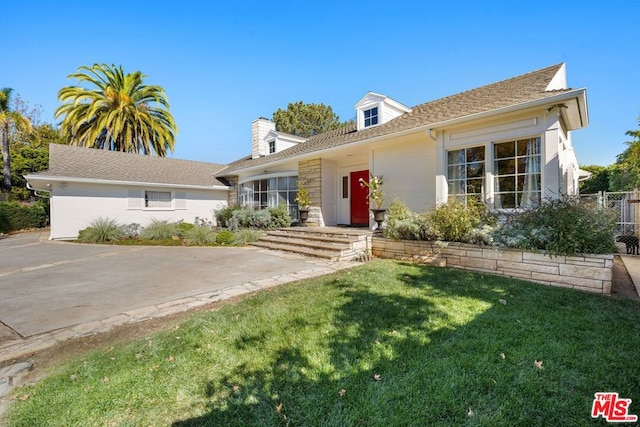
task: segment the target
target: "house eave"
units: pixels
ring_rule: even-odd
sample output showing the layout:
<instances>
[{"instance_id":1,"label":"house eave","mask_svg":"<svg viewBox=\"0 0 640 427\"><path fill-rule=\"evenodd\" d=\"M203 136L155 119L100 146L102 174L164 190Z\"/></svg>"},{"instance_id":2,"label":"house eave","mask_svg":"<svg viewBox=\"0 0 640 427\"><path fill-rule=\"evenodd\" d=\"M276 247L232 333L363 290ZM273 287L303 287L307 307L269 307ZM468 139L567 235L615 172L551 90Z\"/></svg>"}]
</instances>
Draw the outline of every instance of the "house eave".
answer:
<instances>
[{"instance_id":1,"label":"house eave","mask_svg":"<svg viewBox=\"0 0 640 427\"><path fill-rule=\"evenodd\" d=\"M33 175L25 175L24 177L28 182L35 181L39 181L47 183L66 182L89 184L115 185L126 186L142 186L168 188L194 189L203 190L220 190L229 191L232 187L220 185L205 186L201 185L163 183L130 181L97 179L59 176ZM51 191L46 188L40 188L37 186L32 186L39 191Z\"/></svg>"}]
</instances>

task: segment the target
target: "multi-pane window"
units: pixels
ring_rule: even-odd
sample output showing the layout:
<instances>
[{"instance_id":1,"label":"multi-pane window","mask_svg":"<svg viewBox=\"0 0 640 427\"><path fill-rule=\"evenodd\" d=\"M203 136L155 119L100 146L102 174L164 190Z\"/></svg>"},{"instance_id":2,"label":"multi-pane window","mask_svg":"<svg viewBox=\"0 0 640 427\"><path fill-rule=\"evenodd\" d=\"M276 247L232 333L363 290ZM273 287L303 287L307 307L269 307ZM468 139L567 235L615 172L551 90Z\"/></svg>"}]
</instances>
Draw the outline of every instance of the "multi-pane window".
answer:
<instances>
[{"instance_id":1,"label":"multi-pane window","mask_svg":"<svg viewBox=\"0 0 640 427\"><path fill-rule=\"evenodd\" d=\"M268 141L268 150L269 154L272 154L276 152L276 144L275 140L270 140L272 141Z\"/></svg>"},{"instance_id":2,"label":"multi-pane window","mask_svg":"<svg viewBox=\"0 0 640 427\"><path fill-rule=\"evenodd\" d=\"M298 180L297 176L285 176L283 177L274 177L250 181L240 184L239 189L239 204L252 206L258 209L263 209L269 207L276 207L280 205L286 205L292 218L297 218L297 210L298 206L295 200L297 194Z\"/></svg>"},{"instance_id":3,"label":"multi-pane window","mask_svg":"<svg viewBox=\"0 0 640 427\"><path fill-rule=\"evenodd\" d=\"M448 177L448 190L449 198L458 200L467 201L469 196L482 201L485 184L485 146L481 146L450 151L447 153Z\"/></svg>"},{"instance_id":4,"label":"multi-pane window","mask_svg":"<svg viewBox=\"0 0 640 427\"><path fill-rule=\"evenodd\" d=\"M541 200L541 169L540 138L530 138L494 144L494 207L499 209L514 208L530 208L538 206Z\"/></svg>"},{"instance_id":5,"label":"multi-pane window","mask_svg":"<svg viewBox=\"0 0 640 427\"><path fill-rule=\"evenodd\" d=\"M171 208L171 192L159 191L145 191L145 208Z\"/></svg>"},{"instance_id":6,"label":"multi-pane window","mask_svg":"<svg viewBox=\"0 0 640 427\"><path fill-rule=\"evenodd\" d=\"M377 125L379 121L378 114L378 107L375 107L364 111L364 126L367 127L375 125Z\"/></svg>"}]
</instances>

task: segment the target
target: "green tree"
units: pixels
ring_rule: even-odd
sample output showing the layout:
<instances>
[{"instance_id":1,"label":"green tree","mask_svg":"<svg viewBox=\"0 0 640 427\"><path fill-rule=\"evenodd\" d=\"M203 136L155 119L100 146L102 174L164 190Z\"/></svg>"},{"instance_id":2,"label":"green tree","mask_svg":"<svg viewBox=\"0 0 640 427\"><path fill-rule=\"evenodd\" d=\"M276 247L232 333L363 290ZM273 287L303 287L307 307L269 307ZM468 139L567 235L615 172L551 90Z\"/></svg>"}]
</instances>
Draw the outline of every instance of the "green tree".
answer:
<instances>
[{"instance_id":1,"label":"green tree","mask_svg":"<svg viewBox=\"0 0 640 427\"><path fill-rule=\"evenodd\" d=\"M579 182L579 190L581 194L593 194L602 191L609 191L609 177L611 166L587 165L589 166L581 166L581 169L591 172L591 179Z\"/></svg>"},{"instance_id":2,"label":"green tree","mask_svg":"<svg viewBox=\"0 0 640 427\"><path fill-rule=\"evenodd\" d=\"M628 130L625 134L632 137L631 141L624 142L628 147L621 153L617 155L616 163L611 167L610 176L610 191L627 191L640 187L640 130ZM640 116L638 119L640 126Z\"/></svg>"},{"instance_id":3,"label":"green tree","mask_svg":"<svg viewBox=\"0 0 640 427\"><path fill-rule=\"evenodd\" d=\"M71 144L81 146L150 155L154 153L159 156L165 156L169 151L173 152L177 127L169 110L169 103L163 88L156 85L145 85L142 79L146 77L139 70L126 75L121 66L95 64L91 67L83 66L79 67L78 72L68 76L89 87L73 86L65 87L58 92L58 98L63 104L55 112L56 119L63 117L61 124L63 132L68 136Z\"/></svg>"},{"instance_id":4,"label":"green tree","mask_svg":"<svg viewBox=\"0 0 640 427\"><path fill-rule=\"evenodd\" d=\"M30 129L30 121L18 111L14 111L11 107L11 98L12 88L4 88L0 90L0 141L3 164L3 173L2 188L3 192L7 193L12 189L11 172L10 139L11 130Z\"/></svg>"},{"instance_id":5,"label":"green tree","mask_svg":"<svg viewBox=\"0 0 640 427\"><path fill-rule=\"evenodd\" d=\"M289 103L286 110L280 109L273 113L273 120L276 124L276 129L279 131L302 137L308 137L344 126L352 122L340 122L339 118L333 111L331 107L323 104L304 103L300 101L295 103Z\"/></svg>"}]
</instances>

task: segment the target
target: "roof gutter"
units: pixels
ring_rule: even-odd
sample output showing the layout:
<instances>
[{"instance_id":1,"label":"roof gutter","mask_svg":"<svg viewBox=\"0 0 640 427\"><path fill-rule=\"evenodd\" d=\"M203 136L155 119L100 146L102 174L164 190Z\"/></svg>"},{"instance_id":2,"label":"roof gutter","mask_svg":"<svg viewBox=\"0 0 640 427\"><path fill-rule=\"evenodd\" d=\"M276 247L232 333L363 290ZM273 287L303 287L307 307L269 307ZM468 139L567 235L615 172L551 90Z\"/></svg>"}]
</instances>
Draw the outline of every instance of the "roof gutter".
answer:
<instances>
[{"instance_id":1,"label":"roof gutter","mask_svg":"<svg viewBox=\"0 0 640 427\"><path fill-rule=\"evenodd\" d=\"M159 183L149 182L141 182L127 181L111 180L95 179L71 177L36 175L31 174L23 176L27 181L31 180L40 180L46 182L70 182L92 184L130 185L143 186L150 186L168 188L200 189L203 190L222 190L229 191L231 187L222 185L204 186L200 185L178 184Z\"/></svg>"}]
</instances>

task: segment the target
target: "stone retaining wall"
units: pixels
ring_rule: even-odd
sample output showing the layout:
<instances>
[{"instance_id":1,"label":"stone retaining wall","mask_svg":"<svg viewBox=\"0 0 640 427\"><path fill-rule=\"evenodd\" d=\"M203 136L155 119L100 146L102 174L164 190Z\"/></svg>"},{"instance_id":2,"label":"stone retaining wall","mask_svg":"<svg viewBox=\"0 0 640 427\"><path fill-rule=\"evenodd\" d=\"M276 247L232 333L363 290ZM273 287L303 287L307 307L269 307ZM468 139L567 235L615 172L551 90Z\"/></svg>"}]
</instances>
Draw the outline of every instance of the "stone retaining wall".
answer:
<instances>
[{"instance_id":1,"label":"stone retaining wall","mask_svg":"<svg viewBox=\"0 0 640 427\"><path fill-rule=\"evenodd\" d=\"M374 236L372 244L372 254L376 257L414 261L438 266L458 268L524 279L529 281L609 295L611 291L613 262L613 255L595 255L585 254L573 256L554 256L514 249L504 249L488 248L470 244L450 242L445 243L424 241L398 241Z\"/></svg>"}]
</instances>

